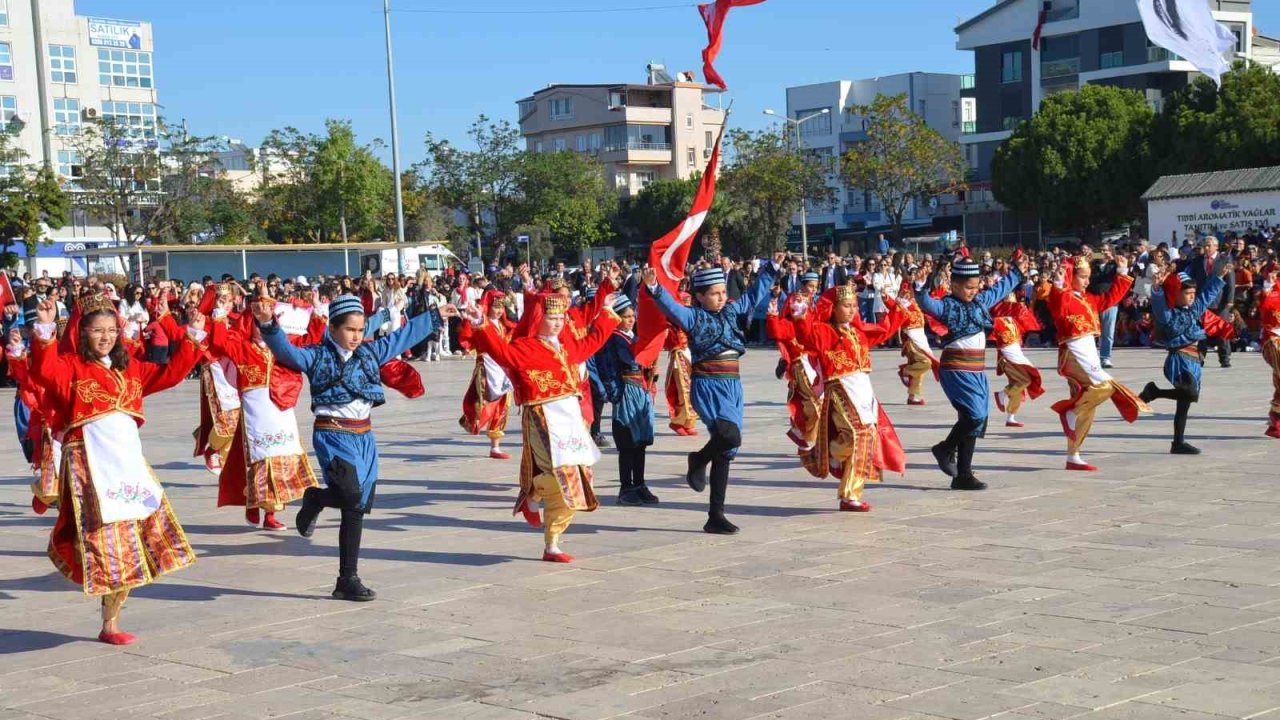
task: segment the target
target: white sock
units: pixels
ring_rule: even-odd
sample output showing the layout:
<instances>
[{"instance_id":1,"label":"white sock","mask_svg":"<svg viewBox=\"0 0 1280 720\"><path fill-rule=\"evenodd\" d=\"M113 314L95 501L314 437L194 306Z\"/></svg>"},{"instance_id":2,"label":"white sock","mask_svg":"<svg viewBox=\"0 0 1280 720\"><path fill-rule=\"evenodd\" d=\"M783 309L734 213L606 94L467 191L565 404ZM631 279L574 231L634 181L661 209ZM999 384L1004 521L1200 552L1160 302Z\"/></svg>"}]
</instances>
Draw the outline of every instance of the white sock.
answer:
<instances>
[{"instance_id":1,"label":"white sock","mask_svg":"<svg viewBox=\"0 0 1280 720\"><path fill-rule=\"evenodd\" d=\"M1018 422L1017 421L1016 415L1012 413L1010 413L1007 417L1007 422L1014 423Z\"/></svg>"},{"instance_id":2,"label":"white sock","mask_svg":"<svg viewBox=\"0 0 1280 720\"><path fill-rule=\"evenodd\" d=\"M552 545L544 549L546 553L555 555L562 554L562 552L557 545Z\"/></svg>"},{"instance_id":3,"label":"white sock","mask_svg":"<svg viewBox=\"0 0 1280 720\"><path fill-rule=\"evenodd\" d=\"M1068 461L1075 464L1086 464L1079 452L1074 453L1070 453L1068 457Z\"/></svg>"}]
</instances>

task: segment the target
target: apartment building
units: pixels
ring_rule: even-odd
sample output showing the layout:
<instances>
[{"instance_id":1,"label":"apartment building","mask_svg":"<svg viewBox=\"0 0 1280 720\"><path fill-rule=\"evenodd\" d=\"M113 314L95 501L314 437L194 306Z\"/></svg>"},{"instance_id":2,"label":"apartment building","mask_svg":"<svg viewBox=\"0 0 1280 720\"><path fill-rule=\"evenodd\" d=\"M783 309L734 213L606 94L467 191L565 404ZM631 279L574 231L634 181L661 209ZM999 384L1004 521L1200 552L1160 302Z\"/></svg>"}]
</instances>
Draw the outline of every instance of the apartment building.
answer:
<instances>
[{"instance_id":1,"label":"apartment building","mask_svg":"<svg viewBox=\"0 0 1280 720\"><path fill-rule=\"evenodd\" d=\"M843 249L866 247L866 241L880 232L890 232L889 220L875 196L863 188L848 187L839 178L839 159L857 143L866 140L865 119L848 111L851 106L871 104L878 95L905 95L910 108L946 139L957 142L965 123L974 121L974 99L961 97L962 75L914 72L860 80L841 80L786 88L787 117L800 122L795 139L802 151L831 162L830 186L835 190L834 202L829 205L806 203L809 246ZM904 227L912 231L953 229L938 213L939 202L920 199L912 202L904 218ZM798 213L794 218L793 246L801 220Z\"/></svg>"},{"instance_id":2,"label":"apartment building","mask_svg":"<svg viewBox=\"0 0 1280 720\"><path fill-rule=\"evenodd\" d=\"M1046 97L1094 83L1133 89L1143 93L1154 108L1159 109L1166 97L1187 85L1197 73L1193 65L1148 41L1136 4L1130 0L1002 0L957 27L957 49L974 52L975 75L966 79L962 95L976 103L976 121L965 125L961 141L974 182L959 210L965 216L965 232L971 242L1002 245L1035 244L1041 238L1038 219L1015 216L996 203L990 191L990 165L996 150L1020 123L1030 118ZM1249 0L1207 0L1215 17L1237 36L1236 56L1275 65L1277 42L1256 32ZM1049 6L1038 50L1031 47L1031 39L1043 6Z\"/></svg>"},{"instance_id":3,"label":"apartment building","mask_svg":"<svg viewBox=\"0 0 1280 720\"><path fill-rule=\"evenodd\" d=\"M634 195L655 179L685 178L705 168L715 141L724 123L725 114L719 105L719 91L692 81L692 74L680 73L673 79L661 65L649 65L647 82L640 84L552 84L518 101L519 127L530 152L576 151L596 157L605 167L606 179L624 196Z\"/></svg>"},{"instance_id":4,"label":"apartment building","mask_svg":"<svg viewBox=\"0 0 1280 720\"><path fill-rule=\"evenodd\" d=\"M78 16L72 0L0 0L0 121L15 145L27 153L29 163L48 163L62 178L67 188L73 190L80 162L69 140L81 132L83 122L102 116L130 129L131 136L140 143L154 142L158 112L151 24L146 22ZM75 212L71 224L51 234L56 243L39 249L38 258L41 269L86 271L85 260L64 255L67 251L82 251L113 242L107 229L82 212Z\"/></svg>"}]
</instances>

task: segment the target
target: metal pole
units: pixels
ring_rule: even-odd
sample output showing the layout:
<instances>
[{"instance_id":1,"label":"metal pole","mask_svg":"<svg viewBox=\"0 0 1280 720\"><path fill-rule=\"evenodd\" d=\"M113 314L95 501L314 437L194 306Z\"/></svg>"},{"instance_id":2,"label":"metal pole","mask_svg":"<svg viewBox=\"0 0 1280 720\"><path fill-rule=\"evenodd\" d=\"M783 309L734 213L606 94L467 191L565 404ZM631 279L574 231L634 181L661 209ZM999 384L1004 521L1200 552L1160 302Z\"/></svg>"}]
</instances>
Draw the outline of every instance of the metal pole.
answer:
<instances>
[{"instance_id":1,"label":"metal pole","mask_svg":"<svg viewBox=\"0 0 1280 720\"><path fill-rule=\"evenodd\" d=\"M397 115L395 94L390 11L389 0L384 0L384 13L389 106L390 114L393 174L395 201L398 273L405 273L405 254L403 246L405 241L402 190Z\"/></svg>"},{"instance_id":2,"label":"metal pole","mask_svg":"<svg viewBox=\"0 0 1280 720\"><path fill-rule=\"evenodd\" d=\"M246 281L248 280L247 263L247 254L245 249L241 248L242 278Z\"/></svg>"}]
</instances>

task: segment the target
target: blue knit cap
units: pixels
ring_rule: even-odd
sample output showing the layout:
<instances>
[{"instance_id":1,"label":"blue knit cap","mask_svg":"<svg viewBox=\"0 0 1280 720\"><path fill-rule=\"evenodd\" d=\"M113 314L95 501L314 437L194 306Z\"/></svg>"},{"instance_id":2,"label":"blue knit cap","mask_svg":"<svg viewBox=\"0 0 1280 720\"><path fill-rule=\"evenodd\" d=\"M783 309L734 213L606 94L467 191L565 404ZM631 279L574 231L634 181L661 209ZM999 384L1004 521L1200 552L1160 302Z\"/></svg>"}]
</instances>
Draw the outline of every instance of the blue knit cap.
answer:
<instances>
[{"instance_id":1,"label":"blue knit cap","mask_svg":"<svg viewBox=\"0 0 1280 720\"><path fill-rule=\"evenodd\" d=\"M814 282L820 282L821 280L820 275L816 272L812 271L808 271L803 273L801 277L801 283Z\"/></svg>"},{"instance_id":2,"label":"blue knit cap","mask_svg":"<svg viewBox=\"0 0 1280 720\"><path fill-rule=\"evenodd\" d=\"M629 298L629 297L623 294L619 294L614 303L612 308L615 313L620 314L627 309L633 307L633 304Z\"/></svg>"},{"instance_id":3,"label":"blue knit cap","mask_svg":"<svg viewBox=\"0 0 1280 720\"><path fill-rule=\"evenodd\" d=\"M956 260L951 269L951 274L956 277L971 278L979 277L981 273L980 267L977 262L967 258Z\"/></svg>"},{"instance_id":4,"label":"blue knit cap","mask_svg":"<svg viewBox=\"0 0 1280 720\"><path fill-rule=\"evenodd\" d=\"M593 299L597 296L598 288L594 286L588 287L585 291L585 297L588 299Z\"/></svg>"},{"instance_id":5,"label":"blue knit cap","mask_svg":"<svg viewBox=\"0 0 1280 720\"><path fill-rule=\"evenodd\" d=\"M714 285L726 283L726 276L723 270L719 268L708 268L697 271L694 275L692 283L695 290L704 290Z\"/></svg>"},{"instance_id":6,"label":"blue knit cap","mask_svg":"<svg viewBox=\"0 0 1280 720\"><path fill-rule=\"evenodd\" d=\"M353 295L341 295L332 300L329 306L329 312L330 324L337 324L340 318L346 315L354 313L359 313L363 314L364 310L360 299Z\"/></svg>"}]
</instances>

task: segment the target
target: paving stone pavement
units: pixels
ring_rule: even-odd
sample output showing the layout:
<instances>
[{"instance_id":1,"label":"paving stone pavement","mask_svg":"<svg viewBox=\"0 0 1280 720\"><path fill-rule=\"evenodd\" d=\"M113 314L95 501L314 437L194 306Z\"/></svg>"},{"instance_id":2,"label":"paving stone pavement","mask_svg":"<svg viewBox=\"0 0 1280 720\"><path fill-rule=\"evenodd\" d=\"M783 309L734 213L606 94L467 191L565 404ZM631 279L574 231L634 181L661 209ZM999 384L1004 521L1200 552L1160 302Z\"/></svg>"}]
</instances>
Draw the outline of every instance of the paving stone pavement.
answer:
<instances>
[{"instance_id":1,"label":"paving stone pavement","mask_svg":"<svg viewBox=\"0 0 1280 720\"><path fill-rule=\"evenodd\" d=\"M977 471L993 488L982 494L951 493L927 453L954 417L936 384L928 384L929 406L906 408L893 352L876 352L874 382L909 451L910 472L869 490L870 515L836 513L835 483L803 474L784 434L784 386L773 379L774 353L756 350L745 359L749 425L728 498L742 535L716 538L700 532L706 502L680 480L685 456L702 441L662 434L649 459L650 482L663 501L657 507L615 507L616 463L611 450L596 469L602 509L578 517L564 545L581 560L570 567L540 563L541 536L510 515L517 461L484 460L486 441L464 435L455 422L470 362L424 364L429 396L416 402L395 398L374 413L383 464L377 507L366 523L361 574L380 594L376 603L348 604L328 598L336 572L336 516L326 512L312 539L246 528L235 509L215 509L216 481L189 458L197 386L190 383L148 401L144 445L200 558L195 566L135 592L122 617L141 642L121 650L96 643L96 605L55 573L44 552L52 516L34 517L7 410L0 431L0 720L103 718L443 718L468 720L725 718L904 720L1059 719L1126 720L1280 718L1280 501L1275 491L1280 445L1261 435L1271 389L1268 371L1258 354L1238 354L1233 369L1206 368L1204 400L1194 409L1190 435L1207 453L1198 457L1169 456L1170 405L1128 427L1106 406L1086 449L1101 471L1090 475L1063 472L1063 440L1048 404L1065 393L1050 351L1032 351L1051 391L1024 411L1027 428L1010 432L995 422L976 459ZM1122 350L1115 375L1135 388L1159 375L1160 353Z\"/></svg>"}]
</instances>

